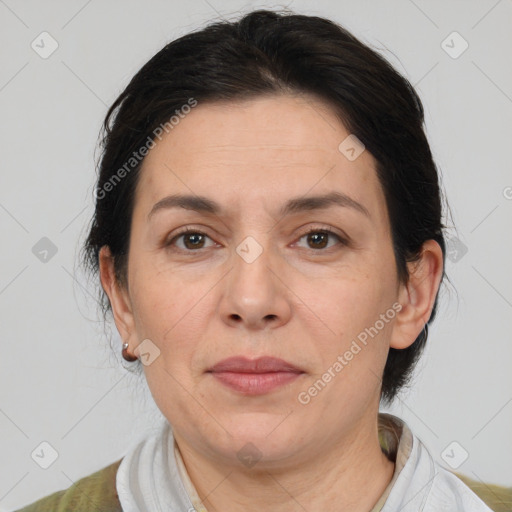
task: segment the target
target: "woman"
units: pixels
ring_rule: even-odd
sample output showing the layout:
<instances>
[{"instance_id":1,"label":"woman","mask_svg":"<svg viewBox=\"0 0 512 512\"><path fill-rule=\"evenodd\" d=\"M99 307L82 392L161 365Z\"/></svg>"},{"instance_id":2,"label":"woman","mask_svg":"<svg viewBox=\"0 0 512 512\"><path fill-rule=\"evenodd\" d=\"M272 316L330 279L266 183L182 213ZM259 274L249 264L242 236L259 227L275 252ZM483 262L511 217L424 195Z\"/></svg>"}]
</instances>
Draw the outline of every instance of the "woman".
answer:
<instances>
[{"instance_id":1,"label":"woman","mask_svg":"<svg viewBox=\"0 0 512 512\"><path fill-rule=\"evenodd\" d=\"M424 346L444 272L445 248L438 174L423 129L423 107L412 86L383 59L341 27L323 18L256 10L236 22L216 23L168 44L139 71L107 113L100 171L95 193L96 208L84 252L86 266L100 275L105 309L111 312L123 341L122 356L143 370L152 394L166 421L157 435L143 440L119 461L65 490L22 510L219 511L294 510L407 511L485 511L492 510L456 476L437 465L424 445L398 417L379 413L379 402L390 403L408 378ZM498 511L505 498L495 492L485 498Z\"/></svg>"}]
</instances>

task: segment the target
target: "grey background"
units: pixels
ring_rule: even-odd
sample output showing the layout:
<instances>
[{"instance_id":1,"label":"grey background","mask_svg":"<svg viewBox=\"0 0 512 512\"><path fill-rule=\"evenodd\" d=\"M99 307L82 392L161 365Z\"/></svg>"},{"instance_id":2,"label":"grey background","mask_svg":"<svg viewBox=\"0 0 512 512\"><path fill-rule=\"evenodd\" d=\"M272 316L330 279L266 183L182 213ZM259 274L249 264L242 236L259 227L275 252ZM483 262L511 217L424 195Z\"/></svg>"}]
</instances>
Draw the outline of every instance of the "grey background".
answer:
<instances>
[{"instance_id":1,"label":"grey background","mask_svg":"<svg viewBox=\"0 0 512 512\"><path fill-rule=\"evenodd\" d=\"M92 211L95 149L100 124L108 107L136 71L167 42L218 17L234 18L254 7L280 7L286 5L300 13L326 16L340 23L383 54L415 85L425 105L427 132L457 226L447 270L453 284L442 288L440 310L411 390L402 394L391 412L405 419L441 463L447 467L446 452L454 461L470 455L457 470L479 480L512 485L512 407L511 342L512 284L511 259L512 177L510 157L512 134L512 0L295 1L282 4L229 0L149 1L32 1L0 0L0 138L1 142L0 232L2 241L0 256L0 510L11 510L60 489L122 457L126 450L162 419L145 386L123 368L115 326L111 328L116 352L112 352L96 312L94 283L88 283L75 261ZM59 43L56 51L44 60L30 45L45 30ZM454 59L441 44L455 30L470 44L466 51ZM35 450L49 456L41 441L49 442L59 456L48 469L42 469L30 455ZM45 263L38 241L47 236L58 250L47 254ZM464 42L453 36L444 43L458 53Z\"/></svg>"}]
</instances>

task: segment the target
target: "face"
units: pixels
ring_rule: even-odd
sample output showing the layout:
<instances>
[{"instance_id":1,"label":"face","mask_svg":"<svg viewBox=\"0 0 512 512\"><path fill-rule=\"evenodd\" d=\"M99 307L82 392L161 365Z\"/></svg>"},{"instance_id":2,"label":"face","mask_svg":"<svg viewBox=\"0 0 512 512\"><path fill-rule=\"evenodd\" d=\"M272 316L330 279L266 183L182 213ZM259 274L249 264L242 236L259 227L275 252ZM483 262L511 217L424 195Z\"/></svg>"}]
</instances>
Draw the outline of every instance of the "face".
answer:
<instances>
[{"instance_id":1,"label":"face","mask_svg":"<svg viewBox=\"0 0 512 512\"><path fill-rule=\"evenodd\" d=\"M132 350L145 339L145 376L156 403L173 428L177 439L208 457L238 464L239 451L252 442L267 464L295 464L349 437L355 430L375 422L380 394L380 381L390 344L400 329L397 319L402 285L398 282L386 205L371 153L364 151L356 158L342 143L350 134L326 105L309 96L271 96L239 103L199 104L156 144L145 158L136 192L129 251L128 286L114 306L117 326ZM240 362L218 364L236 356L251 361L263 357L280 359L243 367ZM181 207L167 197L178 195L207 198L200 205L183 202ZM331 194L331 201L306 200Z\"/></svg>"}]
</instances>

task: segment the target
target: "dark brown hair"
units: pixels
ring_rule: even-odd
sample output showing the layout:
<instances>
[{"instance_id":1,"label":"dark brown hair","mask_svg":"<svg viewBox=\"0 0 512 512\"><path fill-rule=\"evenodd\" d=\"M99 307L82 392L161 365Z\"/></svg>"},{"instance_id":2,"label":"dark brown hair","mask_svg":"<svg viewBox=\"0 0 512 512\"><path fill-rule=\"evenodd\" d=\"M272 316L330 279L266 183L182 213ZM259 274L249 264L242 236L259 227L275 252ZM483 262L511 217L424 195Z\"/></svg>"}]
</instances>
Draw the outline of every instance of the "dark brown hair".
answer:
<instances>
[{"instance_id":1,"label":"dark brown hair","mask_svg":"<svg viewBox=\"0 0 512 512\"><path fill-rule=\"evenodd\" d=\"M96 205L88 236L83 248L83 263L96 277L99 269L99 249L108 245L114 258L116 274L121 283L126 284L127 261L134 196L142 160L128 162L140 149L155 139L155 131L193 98L197 103L244 100L264 95L287 92L311 94L330 105L348 131L358 137L377 161L377 173L385 195L390 221L398 276L403 283L409 278L406 263L418 259L424 242L430 239L438 241L445 255L445 245L443 233L441 195L437 171L424 130L424 114L421 101L411 84L381 56L339 25L325 18L259 9L234 22L216 22L169 43L141 68L109 109L104 122L98 178L95 190ZM381 396L384 403L390 403L400 388L406 384L426 342L426 328L409 348L399 350L390 348L383 376ZM102 309L105 316L110 309L109 297L100 289ZM437 305L437 296L429 322L433 321Z\"/></svg>"}]
</instances>

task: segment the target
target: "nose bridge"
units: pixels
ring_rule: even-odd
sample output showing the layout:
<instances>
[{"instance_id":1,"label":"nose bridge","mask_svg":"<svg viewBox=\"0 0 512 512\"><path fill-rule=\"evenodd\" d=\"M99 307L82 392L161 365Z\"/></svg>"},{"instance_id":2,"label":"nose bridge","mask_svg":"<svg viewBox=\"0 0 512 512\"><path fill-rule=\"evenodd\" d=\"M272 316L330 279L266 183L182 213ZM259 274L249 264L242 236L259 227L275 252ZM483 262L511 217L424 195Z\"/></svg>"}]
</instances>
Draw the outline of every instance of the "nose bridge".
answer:
<instances>
[{"instance_id":1,"label":"nose bridge","mask_svg":"<svg viewBox=\"0 0 512 512\"><path fill-rule=\"evenodd\" d=\"M253 302L271 294L276 293L274 282L275 277L270 269L272 265L272 252L269 234L261 233L246 236L236 247L233 257L234 270L232 278L235 285L239 285L240 289L240 293L244 296L242 300L247 301L251 296Z\"/></svg>"},{"instance_id":2,"label":"nose bridge","mask_svg":"<svg viewBox=\"0 0 512 512\"><path fill-rule=\"evenodd\" d=\"M255 272L269 272L268 267L278 262L275 260L276 252L273 244L275 220L273 216L269 214L269 209L265 207L264 200L258 192L254 196L246 194L244 198L245 208L245 212L238 217L237 228L239 234L242 234L243 238L235 247L234 262L237 268L242 272L252 274Z\"/></svg>"}]
</instances>

